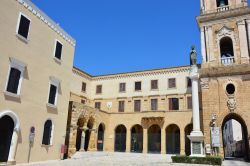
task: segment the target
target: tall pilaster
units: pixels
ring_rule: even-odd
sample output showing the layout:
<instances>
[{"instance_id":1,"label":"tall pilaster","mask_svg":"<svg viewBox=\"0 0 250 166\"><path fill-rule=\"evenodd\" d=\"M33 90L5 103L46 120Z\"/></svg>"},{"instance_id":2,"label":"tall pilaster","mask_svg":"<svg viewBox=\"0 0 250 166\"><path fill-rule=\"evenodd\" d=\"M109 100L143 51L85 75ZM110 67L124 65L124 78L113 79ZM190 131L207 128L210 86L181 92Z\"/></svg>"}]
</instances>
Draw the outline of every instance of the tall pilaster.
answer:
<instances>
[{"instance_id":1,"label":"tall pilaster","mask_svg":"<svg viewBox=\"0 0 250 166\"><path fill-rule=\"evenodd\" d=\"M247 36L246 25L245 20L243 20L238 22L237 23L239 32L240 46L241 59L241 63L249 63L249 55Z\"/></svg>"},{"instance_id":2,"label":"tall pilaster","mask_svg":"<svg viewBox=\"0 0 250 166\"><path fill-rule=\"evenodd\" d=\"M147 128L143 128L143 153L148 153L148 129Z\"/></svg>"}]
</instances>

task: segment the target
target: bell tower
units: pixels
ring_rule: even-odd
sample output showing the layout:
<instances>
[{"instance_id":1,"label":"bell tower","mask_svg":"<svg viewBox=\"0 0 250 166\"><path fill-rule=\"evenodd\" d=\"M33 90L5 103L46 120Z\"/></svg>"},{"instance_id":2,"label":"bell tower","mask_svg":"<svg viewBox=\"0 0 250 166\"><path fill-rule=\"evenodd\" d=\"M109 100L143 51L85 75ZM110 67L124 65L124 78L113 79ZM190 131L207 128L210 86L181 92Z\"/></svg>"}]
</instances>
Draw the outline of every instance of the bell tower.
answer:
<instances>
[{"instance_id":1,"label":"bell tower","mask_svg":"<svg viewBox=\"0 0 250 166\"><path fill-rule=\"evenodd\" d=\"M233 119L246 126L243 133L244 137L243 141L244 145L244 158L250 160L250 135L247 131L250 125L250 120L248 116L250 113L250 104L249 100L250 88L250 20L250 8L248 5L247 0L200 0L201 6L200 15L196 19L199 26L200 32L202 63L199 69L199 78L201 105L200 109L201 119L201 128L204 135L204 146L211 150L206 150L206 154L208 154L224 156L226 147L223 137L223 132L225 128L225 123Z\"/></svg>"},{"instance_id":2,"label":"bell tower","mask_svg":"<svg viewBox=\"0 0 250 166\"><path fill-rule=\"evenodd\" d=\"M250 10L247 3L247 0L201 0L201 15L197 17L197 21L199 25L201 36L202 63L203 66L225 66L235 64L242 64L249 63L249 50L250 46L249 42L250 36Z\"/></svg>"}]
</instances>

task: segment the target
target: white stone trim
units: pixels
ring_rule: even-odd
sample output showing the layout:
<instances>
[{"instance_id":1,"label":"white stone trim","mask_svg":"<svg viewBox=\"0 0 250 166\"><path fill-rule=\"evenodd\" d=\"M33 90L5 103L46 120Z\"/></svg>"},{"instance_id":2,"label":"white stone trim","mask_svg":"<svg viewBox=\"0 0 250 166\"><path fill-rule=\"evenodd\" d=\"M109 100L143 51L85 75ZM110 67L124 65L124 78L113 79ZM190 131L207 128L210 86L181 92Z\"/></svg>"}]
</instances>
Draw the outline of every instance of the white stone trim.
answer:
<instances>
[{"instance_id":1,"label":"white stone trim","mask_svg":"<svg viewBox=\"0 0 250 166\"><path fill-rule=\"evenodd\" d=\"M16 32L16 36L20 38L20 39L25 41L26 42L30 41L29 40L30 33L31 29L31 19L26 15L21 12L19 12L18 20L17 21ZM19 28L21 19L21 16L23 16L30 21L29 30L28 29L28 34L27 38L24 37L19 34L18 33Z\"/></svg>"},{"instance_id":2,"label":"white stone trim","mask_svg":"<svg viewBox=\"0 0 250 166\"><path fill-rule=\"evenodd\" d=\"M50 76L49 84L48 91L47 106L51 107L56 108L57 104L58 96L58 92L60 85L61 81L58 79L52 76ZM53 85L57 87L55 99L55 101L54 105L50 103L49 102L50 87L52 85Z\"/></svg>"},{"instance_id":3,"label":"white stone trim","mask_svg":"<svg viewBox=\"0 0 250 166\"><path fill-rule=\"evenodd\" d=\"M41 145L48 146L53 146L54 131L54 123L52 119L51 118L47 118L44 123L43 126L43 133L41 135L41 139L42 141L41 140ZM45 123L49 120L52 122L52 126L50 140L49 145L46 145L42 144L43 140L44 130Z\"/></svg>"},{"instance_id":4,"label":"white stone trim","mask_svg":"<svg viewBox=\"0 0 250 166\"><path fill-rule=\"evenodd\" d=\"M4 110L6 111L0 112L0 119L5 116L7 116L11 117L14 123L14 128L12 137L10 147L8 159L8 162L15 162L15 157L18 141L18 134L20 131L20 121L18 117L13 111L9 110Z\"/></svg>"},{"instance_id":5,"label":"white stone trim","mask_svg":"<svg viewBox=\"0 0 250 166\"><path fill-rule=\"evenodd\" d=\"M37 7L29 0L15 0L18 2L26 8L34 15L40 19L40 20L46 24L59 35L65 40L69 43L74 46L76 45L76 41L68 34L57 24L51 19L43 12Z\"/></svg>"},{"instance_id":6,"label":"white stone trim","mask_svg":"<svg viewBox=\"0 0 250 166\"><path fill-rule=\"evenodd\" d=\"M56 61L61 62L63 57L63 49L64 45L63 44L60 40L56 39L55 40L54 46L53 57ZM58 41L62 46L61 59L58 59L55 55L56 51L56 47Z\"/></svg>"},{"instance_id":7,"label":"white stone trim","mask_svg":"<svg viewBox=\"0 0 250 166\"><path fill-rule=\"evenodd\" d=\"M24 63L14 58L10 57L9 59L10 59L9 71L8 71L5 87L5 91L7 95L12 92L8 92L7 90L10 74L11 68L13 68L18 69L21 73L18 87L17 94L12 95L14 96L18 96L16 97L20 96L21 92L21 88L23 79L24 72L27 65Z\"/></svg>"}]
</instances>

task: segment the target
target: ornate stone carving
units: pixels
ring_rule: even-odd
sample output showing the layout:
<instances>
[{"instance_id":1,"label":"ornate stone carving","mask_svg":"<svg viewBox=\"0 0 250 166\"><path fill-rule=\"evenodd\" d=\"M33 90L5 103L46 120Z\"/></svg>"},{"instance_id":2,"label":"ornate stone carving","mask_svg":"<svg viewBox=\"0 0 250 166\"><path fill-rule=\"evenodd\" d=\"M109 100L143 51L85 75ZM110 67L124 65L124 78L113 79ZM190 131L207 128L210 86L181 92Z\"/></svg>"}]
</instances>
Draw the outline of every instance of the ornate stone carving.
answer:
<instances>
[{"instance_id":1,"label":"ornate stone carving","mask_svg":"<svg viewBox=\"0 0 250 166\"><path fill-rule=\"evenodd\" d=\"M202 78L200 82L201 88L204 89L209 89L209 79L207 78Z\"/></svg>"},{"instance_id":2,"label":"ornate stone carving","mask_svg":"<svg viewBox=\"0 0 250 166\"><path fill-rule=\"evenodd\" d=\"M228 110L229 108L230 112L234 112L237 107L237 104L235 99L234 96L230 96L227 102Z\"/></svg>"},{"instance_id":3,"label":"ornate stone carving","mask_svg":"<svg viewBox=\"0 0 250 166\"><path fill-rule=\"evenodd\" d=\"M227 36L231 36L234 30L233 28L228 28L227 26L223 26L220 30L216 32L217 34L220 38Z\"/></svg>"}]
</instances>

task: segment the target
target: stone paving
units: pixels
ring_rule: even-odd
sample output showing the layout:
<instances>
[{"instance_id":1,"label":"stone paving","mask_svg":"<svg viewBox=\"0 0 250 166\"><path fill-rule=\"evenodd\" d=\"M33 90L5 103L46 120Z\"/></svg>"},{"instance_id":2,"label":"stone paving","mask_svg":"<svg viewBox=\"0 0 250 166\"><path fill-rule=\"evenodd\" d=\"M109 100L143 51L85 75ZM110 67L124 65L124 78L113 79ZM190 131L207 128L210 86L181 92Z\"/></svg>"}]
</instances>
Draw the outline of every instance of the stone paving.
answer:
<instances>
[{"instance_id":1,"label":"stone paving","mask_svg":"<svg viewBox=\"0 0 250 166\"><path fill-rule=\"evenodd\" d=\"M171 163L171 155L149 154L124 153L94 152L81 152L83 153L78 153L71 159L64 160L60 161L57 160L53 161L40 162L28 164L18 164L18 166L84 166L137 166L198 166L194 164L175 164ZM243 162L239 161L233 161L229 160L231 161L225 161L222 166L250 166L250 164L248 163ZM204 165L198 165L201 166L206 166Z\"/></svg>"}]
</instances>

